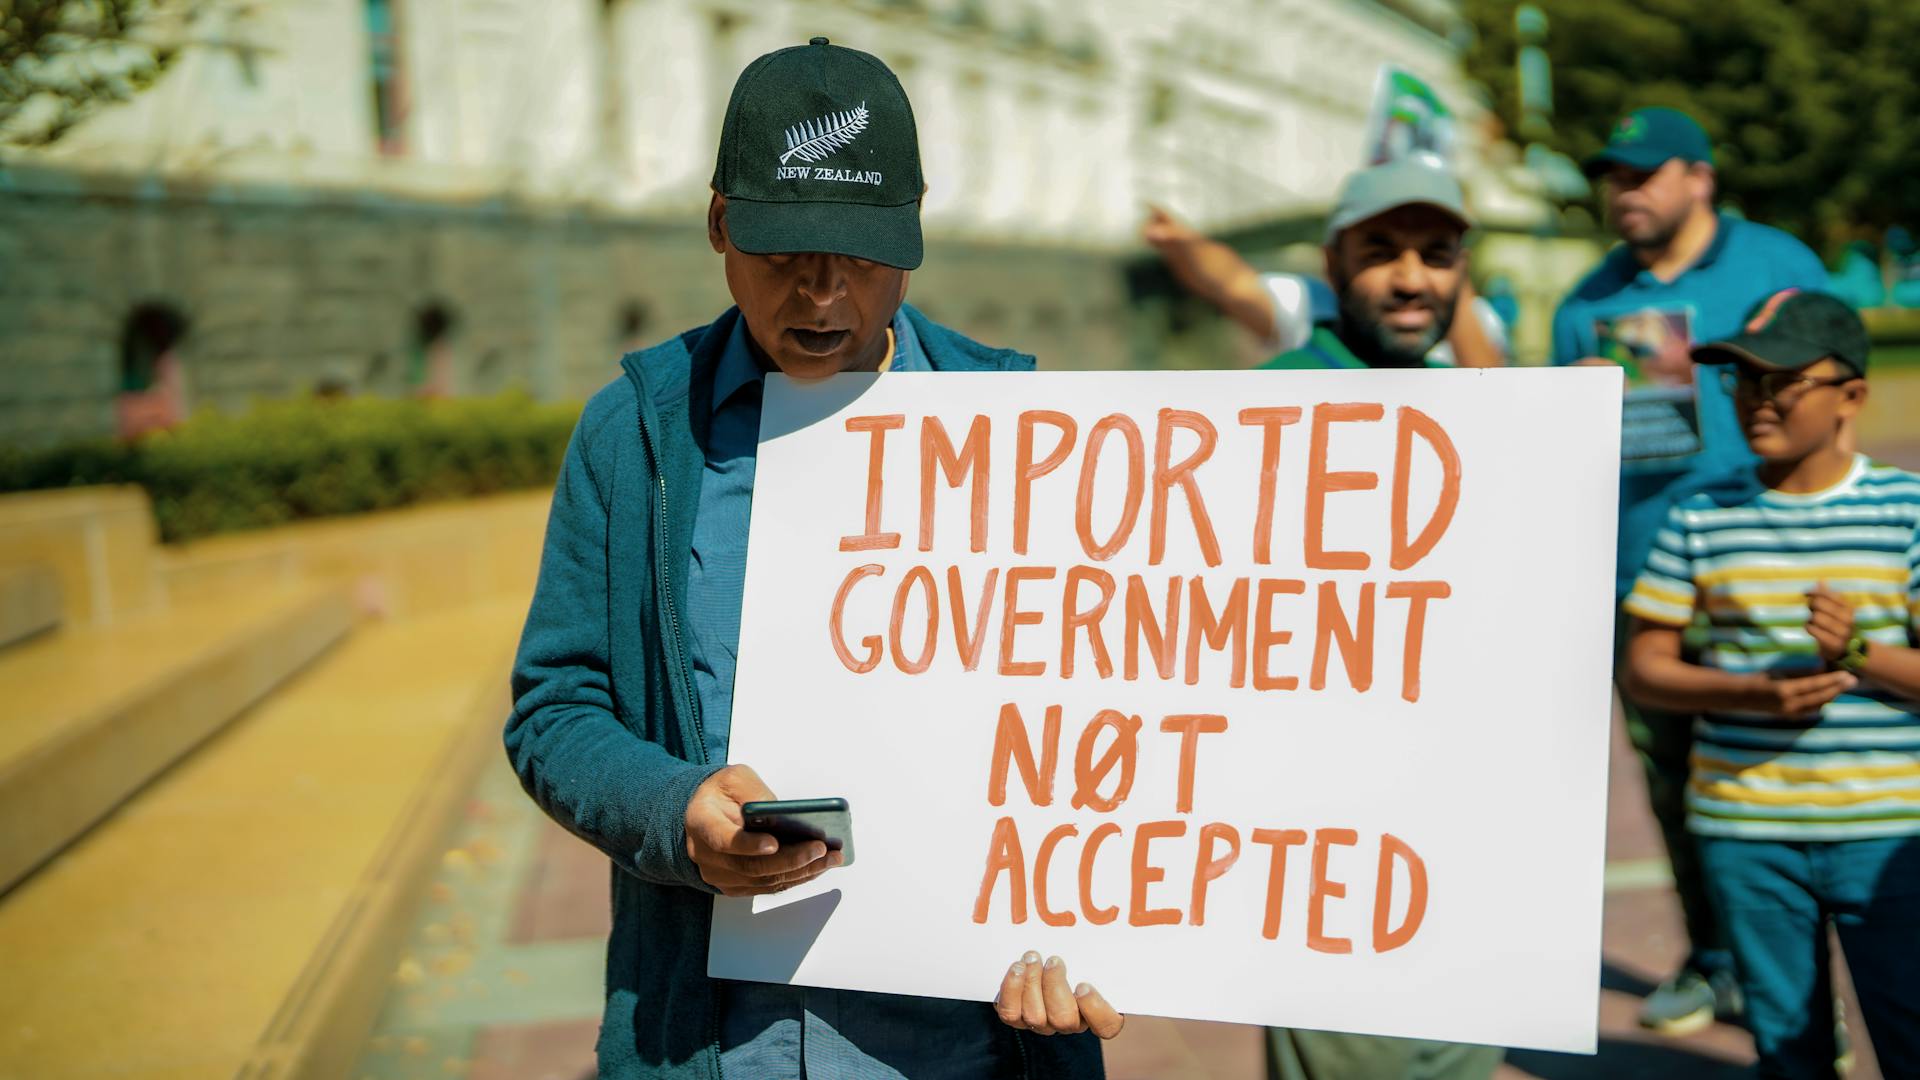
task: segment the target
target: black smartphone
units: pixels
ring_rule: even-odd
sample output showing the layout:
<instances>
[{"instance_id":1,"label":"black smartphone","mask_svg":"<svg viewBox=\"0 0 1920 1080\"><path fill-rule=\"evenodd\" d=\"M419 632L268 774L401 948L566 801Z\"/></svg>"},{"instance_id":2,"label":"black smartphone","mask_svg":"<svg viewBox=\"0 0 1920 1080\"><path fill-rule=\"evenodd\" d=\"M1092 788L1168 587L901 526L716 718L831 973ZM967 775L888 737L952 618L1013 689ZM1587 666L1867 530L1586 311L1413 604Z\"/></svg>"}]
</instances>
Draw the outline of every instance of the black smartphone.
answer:
<instances>
[{"instance_id":1,"label":"black smartphone","mask_svg":"<svg viewBox=\"0 0 1920 1080\"><path fill-rule=\"evenodd\" d=\"M741 806L746 831L771 834L784 843L821 840L830 851L841 851L844 865L851 865L855 859L849 805L843 797L749 802Z\"/></svg>"}]
</instances>

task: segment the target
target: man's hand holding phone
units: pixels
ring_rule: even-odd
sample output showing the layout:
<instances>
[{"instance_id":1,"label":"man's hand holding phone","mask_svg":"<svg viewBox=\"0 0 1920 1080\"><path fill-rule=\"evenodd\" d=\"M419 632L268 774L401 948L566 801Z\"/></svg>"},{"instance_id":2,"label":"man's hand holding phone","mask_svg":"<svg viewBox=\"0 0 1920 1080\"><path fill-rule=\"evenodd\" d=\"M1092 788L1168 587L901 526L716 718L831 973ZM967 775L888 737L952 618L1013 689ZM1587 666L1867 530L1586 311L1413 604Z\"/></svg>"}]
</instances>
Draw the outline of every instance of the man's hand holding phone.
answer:
<instances>
[{"instance_id":1,"label":"man's hand holding phone","mask_svg":"<svg viewBox=\"0 0 1920 1080\"><path fill-rule=\"evenodd\" d=\"M686 847L703 880L730 898L778 892L810 880L842 862L842 856L817 840L783 844L773 836L745 830L742 805L749 802L774 800L775 796L749 766L732 764L709 777L696 790L685 810Z\"/></svg>"}]
</instances>

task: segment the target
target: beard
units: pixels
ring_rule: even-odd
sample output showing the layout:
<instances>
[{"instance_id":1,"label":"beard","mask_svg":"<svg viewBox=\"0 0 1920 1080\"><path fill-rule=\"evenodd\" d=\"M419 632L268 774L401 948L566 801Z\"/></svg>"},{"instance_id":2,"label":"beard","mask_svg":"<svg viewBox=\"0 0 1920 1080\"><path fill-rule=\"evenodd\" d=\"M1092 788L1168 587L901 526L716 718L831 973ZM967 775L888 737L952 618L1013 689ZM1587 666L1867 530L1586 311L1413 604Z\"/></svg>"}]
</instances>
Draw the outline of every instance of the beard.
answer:
<instances>
[{"instance_id":1,"label":"beard","mask_svg":"<svg viewBox=\"0 0 1920 1080\"><path fill-rule=\"evenodd\" d=\"M1685 220L1685 212L1666 218L1651 210L1645 210L1641 221L1630 231L1620 227L1616 221L1616 230L1627 246L1635 250L1652 251L1662 251L1670 246Z\"/></svg>"},{"instance_id":2,"label":"beard","mask_svg":"<svg viewBox=\"0 0 1920 1080\"><path fill-rule=\"evenodd\" d=\"M1342 325L1342 339L1356 356L1371 367L1388 368L1412 368L1422 366L1429 351L1447 336L1456 313L1457 293L1445 296L1429 293L1413 298L1397 298L1385 304L1377 304L1350 288L1347 280L1335 280L1334 285L1338 296ZM1385 324L1384 315L1409 304L1422 304L1433 312L1434 318L1428 327L1416 333L1397 331Z\"/></svg>"}]
</instances>

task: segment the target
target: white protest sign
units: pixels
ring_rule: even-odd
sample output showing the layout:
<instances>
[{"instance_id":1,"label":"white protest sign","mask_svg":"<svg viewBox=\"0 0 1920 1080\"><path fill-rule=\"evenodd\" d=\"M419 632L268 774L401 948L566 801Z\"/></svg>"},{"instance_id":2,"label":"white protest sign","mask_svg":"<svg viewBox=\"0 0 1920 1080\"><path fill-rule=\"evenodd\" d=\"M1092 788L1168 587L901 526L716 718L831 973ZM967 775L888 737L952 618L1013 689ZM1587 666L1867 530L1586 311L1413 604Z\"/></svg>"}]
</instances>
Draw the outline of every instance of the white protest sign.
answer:
<instances>
[{"instance_id":1,"label":"white protest sign","mask_svg":"<svg viewBox=\"0 0 1920 1080\"><path fill-rule=\"evenodd\" d=\"M1592 1052L1597 1018L1620 394L1617 369L844 375L811 385L770 377L763 410L729 758L753 766L781 798L846 797L859 858L800 889L757 901L716 899L708 971L718 977L984 1000L1023 951L1057 954L1124 1012Z\"/></svg>"}]
</instances>

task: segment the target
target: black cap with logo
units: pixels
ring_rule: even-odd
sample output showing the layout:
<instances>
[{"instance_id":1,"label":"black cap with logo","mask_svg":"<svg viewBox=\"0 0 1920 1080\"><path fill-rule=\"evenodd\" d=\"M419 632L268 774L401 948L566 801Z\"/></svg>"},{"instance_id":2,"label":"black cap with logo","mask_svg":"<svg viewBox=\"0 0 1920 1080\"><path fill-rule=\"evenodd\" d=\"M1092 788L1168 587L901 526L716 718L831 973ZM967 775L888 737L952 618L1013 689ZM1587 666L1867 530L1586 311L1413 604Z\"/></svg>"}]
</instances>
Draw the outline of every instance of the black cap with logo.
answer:
<instances>
[{"instance_id":1,"label":"black cap with logo","mask_svg":"<svg viewBox=\"0 0 1920 1080\"><path fill-rule=\"evenodd\" d=\"M913 115L906 95L893 73L876 57L814 37L808 45L786 48L760 57L745 69L734 87L723 122L713 188L727 198L727 228L733 246L746 253L825 252L863 258L904 269L918 268L923 256L918 204L924 187Z\"/></svg>"},{"instance_id":2,"label":"black cap with logo","mask_svg":"<svg viewBox=\"0 0 1920 1080\"><path fill-rule=\"evenodd\" d=\"M1869 338L1862 319L1846 302L1832 295L1790 288L1774 293L1755 306L1739 335L1703 344L1691 350L1694 361L1701 363L1745 362L1770 370L1800 370L1829 357L1850 366L1857 375L1866 375Z\"/></svg>"}]
</instances>

